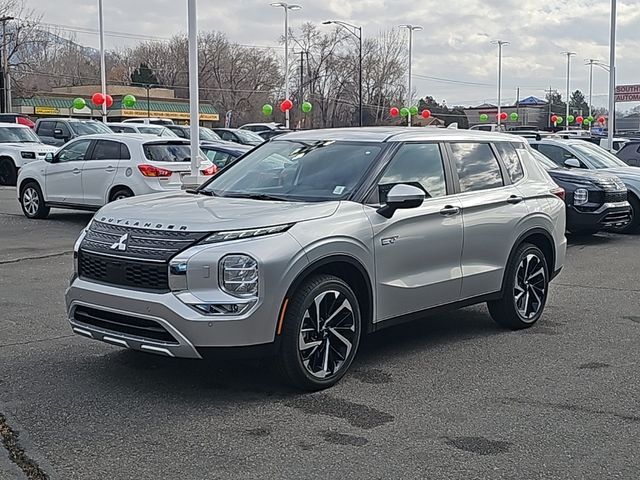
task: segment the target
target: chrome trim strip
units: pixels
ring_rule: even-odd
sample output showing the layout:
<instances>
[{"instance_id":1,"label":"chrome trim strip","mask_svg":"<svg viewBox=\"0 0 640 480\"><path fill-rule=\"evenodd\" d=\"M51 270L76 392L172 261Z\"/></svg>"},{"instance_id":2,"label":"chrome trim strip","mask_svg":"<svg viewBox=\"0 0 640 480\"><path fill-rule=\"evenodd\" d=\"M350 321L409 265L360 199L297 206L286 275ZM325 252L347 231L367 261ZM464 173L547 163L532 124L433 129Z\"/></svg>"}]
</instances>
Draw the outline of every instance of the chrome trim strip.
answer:
<instances>
[{"instance_id":1,"label":"chrome trim strip","mask_svg":"<svg viewBox=\"0 0 640 480\"><path fill-rule=\"evenodd\" d=\"M77 327L73 327L72 330L76 333L85 336L89 338L94 338L91 332L88 331Z\"/></svg>"},{"instance_id":2,"label":"chrome trim strip","mask_svg":"<svg viewBox=\"0 0 640 480\"><path fill-rule=\"evenodd\" d=\"M149 345L143 344L140 348L147 351L151 351L155 353L161 353L166 355L170 357L175 357L175 356L172 352L165 348L157 347Z\"/></svg>"},{"instance_id":3,"label":"chrome trim strip","mask_svg":"<svg viewBox=\"0 0 640 480\"><path fill-rule=\"evenodd\" d=\"M102 338L103 341L126 347L126 348L130 348L128 344L125 340L116 338L110 336L104 335Z\"/></svg>"}]
</instances>

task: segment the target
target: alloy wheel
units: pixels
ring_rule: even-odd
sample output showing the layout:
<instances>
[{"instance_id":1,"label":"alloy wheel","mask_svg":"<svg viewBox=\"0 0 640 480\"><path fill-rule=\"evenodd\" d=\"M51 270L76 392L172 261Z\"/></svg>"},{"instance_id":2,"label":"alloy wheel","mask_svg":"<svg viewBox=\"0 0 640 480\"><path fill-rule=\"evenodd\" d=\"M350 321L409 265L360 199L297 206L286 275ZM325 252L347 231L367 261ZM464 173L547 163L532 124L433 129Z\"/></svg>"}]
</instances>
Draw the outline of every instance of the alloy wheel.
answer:
<instances>
[{"instance_id":1,"label":"alloy wheel","mask_svg":"<svg viewBox=\"0 0 640 480\"><path fill-rule=\"evenodd\" d=\"M24 209L29 216L35 216L38 211L40 204L40 200L38 192L32 187L26 187L23 193L22 200Z\"/></svg>"},{"instance_id":2,"label":"alloy wheel","mask_svg":"<svg viewBox=\"0 0 640 480\"><path fill-rule=\"evenodd\" d=\"M328 290L317 295L304 313L299 336L299 352L303 365L309 374L319 379L324 379L334 376L342 367L348 359L357 336L354 314L352 305L344 294L334 290Z\"/></svg>"},{"instance_id":3,"label":"alloy wheel","mask_svg":"<svg viewBox=\"0 0 640 480\"><path fill-rule=\"evenodd\" d=\"M514 288L514 298L516 307L520 315L525 321L529 320L533 320L543 307L546 296L547 282L547 276L545 267L543 262L537 255L530 253L525 256L521 261L518 267L516 275L516 280Z\"/></svg>"}]
</instances>

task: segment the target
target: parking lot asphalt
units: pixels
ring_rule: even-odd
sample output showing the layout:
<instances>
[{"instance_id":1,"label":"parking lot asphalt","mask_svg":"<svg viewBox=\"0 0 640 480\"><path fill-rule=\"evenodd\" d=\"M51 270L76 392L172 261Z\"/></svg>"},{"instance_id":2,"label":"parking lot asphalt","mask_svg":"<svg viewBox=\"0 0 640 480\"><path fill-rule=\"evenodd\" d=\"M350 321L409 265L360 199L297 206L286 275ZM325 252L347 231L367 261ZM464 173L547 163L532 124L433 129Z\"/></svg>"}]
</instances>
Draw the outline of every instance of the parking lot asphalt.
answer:
<instances>
[{"instance_id":1,"label":"parking lot asphalt","mask_svg":"<svg viewBox=\"0 0 640 480\"><path fill-rule=\"evenodd\" d=\"M350 373L334 389L313 394L300 394L281 385L267 361L176 360L128 351L72 335L66 321L63 296L72 268L72 245L91 214L55 210L48 220L30 221L21 216L13 188L0 188L0 479L285 479L291 478L410 479L640 479L640 374L640 254L640 238L605 234L570 240L566 268L553 284L545 315L533 329L519 332L504 331L492 322L484 305L440 315L377 333L366 339Z\"/></svg>"}]
</instances>

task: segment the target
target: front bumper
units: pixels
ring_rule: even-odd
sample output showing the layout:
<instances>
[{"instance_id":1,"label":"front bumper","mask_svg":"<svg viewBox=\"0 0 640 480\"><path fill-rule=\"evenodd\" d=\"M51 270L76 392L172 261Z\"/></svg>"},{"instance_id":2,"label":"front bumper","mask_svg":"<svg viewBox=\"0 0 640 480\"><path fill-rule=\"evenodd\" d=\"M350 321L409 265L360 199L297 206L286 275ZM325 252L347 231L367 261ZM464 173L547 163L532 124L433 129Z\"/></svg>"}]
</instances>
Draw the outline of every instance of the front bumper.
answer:
<instances>
[{"instance_id":1,"label":"front bumper","mask_svg":"<svg viewBox=\"0 0 640 480\"><path fill-rule=\"evenodd\" d=\"M66 300L68 317L72 330L77 334L123 347L174 357L191 358L201 358L198 348L215 347L240 347L262 345L273 342L277 312L266 316L264 308L256 307L244 317L213 317L200 314L177 298L173 293L151 293L119 288L90 282L76 277L66 292ZM150 324L155 331L165 330L170 340L153 338L143 332ZM143 324L142 328L130 328L130 322ZM264 328L270 324L272 328Z\"/></svg>"},{"instance_id":2,"label":"front bumper","mask_svg":"<svg viewBox=\"0 0 640 480\"><path fill-rule=\"evenodd\" d=\"M587 211L582 211L571 205L567 206L567 226L568 230L601 230L610 227L624 225L630 221L630 203L626 202L608 203L604 204L596 210L591 212Z\"/></svg>"}]
</instances>

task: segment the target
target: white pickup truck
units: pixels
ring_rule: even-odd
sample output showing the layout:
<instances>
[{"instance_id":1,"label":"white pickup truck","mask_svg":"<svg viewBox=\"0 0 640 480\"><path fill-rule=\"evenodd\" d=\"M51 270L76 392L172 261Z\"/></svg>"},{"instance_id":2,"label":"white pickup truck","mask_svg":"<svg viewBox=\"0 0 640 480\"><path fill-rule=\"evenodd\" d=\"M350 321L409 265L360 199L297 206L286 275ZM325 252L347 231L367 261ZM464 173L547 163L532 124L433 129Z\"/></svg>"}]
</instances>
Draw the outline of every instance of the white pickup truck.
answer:
<instances>
[{"instance_id":1,"label":"white pickup truck","mask_svg":"<svg viewBox=\"0 0 640 480\"><path fill-rule=\"evenodd\" d=\"M29 127L17 124L4 123L0 123L0 185L15 185L19 169L30 162L39 159L43 159L48 152L55 152L58 148L43 144L39 138Z\"/></svg>"}]
</instances>

